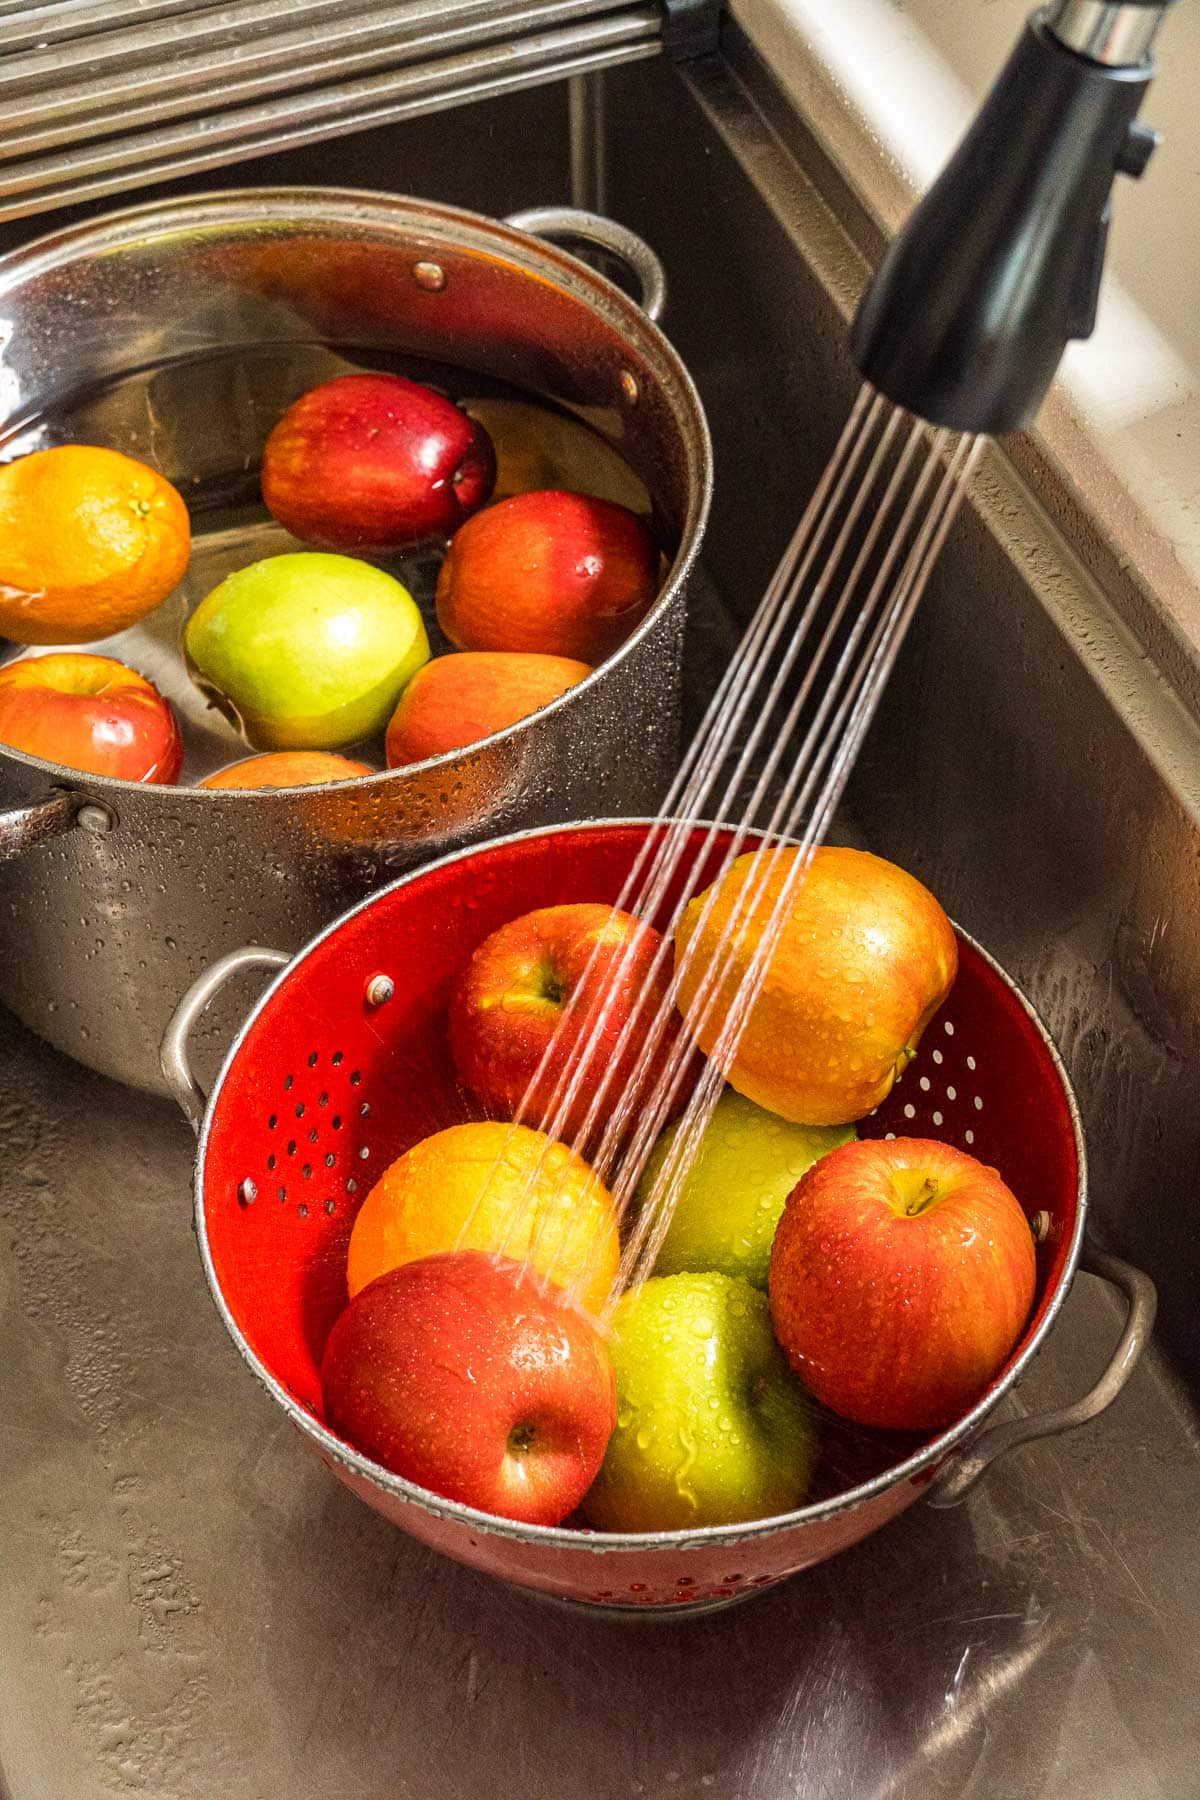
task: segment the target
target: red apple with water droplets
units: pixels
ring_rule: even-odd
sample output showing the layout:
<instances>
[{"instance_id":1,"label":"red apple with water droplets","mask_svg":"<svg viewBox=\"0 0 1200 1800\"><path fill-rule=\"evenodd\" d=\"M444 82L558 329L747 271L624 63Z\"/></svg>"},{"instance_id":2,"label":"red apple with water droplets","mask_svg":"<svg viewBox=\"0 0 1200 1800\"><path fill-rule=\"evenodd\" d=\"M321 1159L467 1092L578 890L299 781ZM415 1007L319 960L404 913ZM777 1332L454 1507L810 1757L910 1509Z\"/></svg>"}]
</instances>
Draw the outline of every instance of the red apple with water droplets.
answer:
<instances>
[{"instance_id":1,"label":"red apple with water droplets","mask_svg":"<svg viewBox=\"0 0 1200 1800\"><path fill-rule=\"evenodd\" d=\"M0 668L0 742L26 753L88 773L148 784L171 784L177 779L182 761L182 742L173 710L151 682L118 660L88 653L62 652L18 659Z\"/></svg>"},{"instance_id":2,"label":"red apple with water droplets","mask_svg":"<svg viewBox=\"0 0 1200 1800\"><path fill-rule=\"evenodd\" d=\"M574 903L533 910L495 930L477 949L452 994L449 1012L449 1039L459 1075L494 1117L511 1119L529 1089L531 1096L523 1121L574 1143L587 1153L629 1091L671 981L671 958L658 931L633 916L600 903ZM636 1088L644 1098L654 1092L680 1027L673 1007L664 1019ZM587 1127L587 1114L603 1084L595 1122ZM562 1081L566 1105L558 1119L556 1090ZM628 1128L637 1121L637 1101L628 1107ZM584 1050L593 1031L598 1035L595 1051ZM539 1074L543 1056L552 1045L545 1069Z\"/></svg>"},{"instance_id":3,"label":"red apple with water droplets","mask_svg":"<svg viewBox=\"0 0 1200 1800\"><path fill-rule=\"evenodd\" d=\"M366 373L337 377L303 395L285 413L267 439L261 473L263 497L272 515L299 539L325 549L385 554L453 533L490 496L495 478L495 457L487 431L450 400L427 386L390 374Z\"/></svg>"},{"instance_id":4,"label":"red apple with water droplets","mask_svg":"<svg viewBox=\"0 0 1200 1800\"><path fill-rule=\"evenodd\" d=\"M589 665L572 659L523 653L464 653L432 659L407 684L386 731L386 754L389 767L404 766L471 745L534 714L591 674Z\"/></svg>"},{"instance_id":5,"label":"red apple with water droplets","mask_svg":"<svg viewBox=\"0 0 1200 1800\"><path fill-rule=\"evenodd\" d=\"M788 1199L772 1245L768 1288L775 1332L801 1382L832 1411L861 1425L922 1432L948 1426L970 1409L997 1376L1020 1338L1034 1299L1036 1274L1033 1235L1019 1202L995 1170L937 1140L898 1138L852 1142L821 1158L802 1178Z\"/></svg>"},{"instance_id":6,"label":"red apple with water droplets","mask_svg":"<svg viewBox=\"0 0 1200 1800\"><path fill-rule=\"evenodd\" d=\"M544 490L511 497L476 515L455 535L440 572L437 591L438 618L447 636L460 650L536 652L597 663L612 653L646 616L659 589L658 545L643 520L622 505L563 490Z\"/></svg>"},{"instance_id":7,"label":"red apple with water droplets","mask_svg":"<svg viewBox=\"0 0 1200 1800\"><path fill-rule=\"evenodd\" d=\"M362 1289L336 1322L325 1349L321 1373L325 1420L350 1443L391 1471L444 1497L510 1519L542 1525L558 1524L577 1507L598 1473L616 1422L615 1374L602 1338L586 1316L566 1303L561 1291L528 1274L521 1265L474 1250L419 1259L391 1270Z\"/></svg>"}]
</instances>

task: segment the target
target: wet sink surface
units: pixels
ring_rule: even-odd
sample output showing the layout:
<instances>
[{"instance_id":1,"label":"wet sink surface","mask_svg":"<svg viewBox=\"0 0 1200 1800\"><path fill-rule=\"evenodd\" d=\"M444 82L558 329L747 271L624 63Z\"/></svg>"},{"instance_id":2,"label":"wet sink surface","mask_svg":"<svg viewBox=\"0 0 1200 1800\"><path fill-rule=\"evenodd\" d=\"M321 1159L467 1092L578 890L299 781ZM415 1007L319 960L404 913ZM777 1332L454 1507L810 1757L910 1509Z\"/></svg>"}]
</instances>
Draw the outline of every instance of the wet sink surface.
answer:
<instances>
[{"instance_id":1,"label":"wet sink surface","mask_svg":"<svg viewBox=\"0 0 1200 1800\"><path fill-rule=\"evenodd\" d=\"M559 1613L442 1561L396 1532L340 1488L268 1406L222 1331L203 1284L190 1228L190 1133L166 1104L132 1095L68 1063L0 1014L0 1337L6 1414L0 1459L0 1791L14 1800L83 1800L130 1793L162 1800L325 1800L684 1797L859 1800L1188 1800L1196 1793L1200 1720L1200 1569L1193 1555L1200 1477L1194 1410L1152 1354L1108 1417L1080 1434L1021 1451L955 1514L917 1507L873 1541L734 1613L667 1627L617 1624ZM1107 1292L1082 1275L1019 1404L1045 1406L1081 1392L1098 1369L1119 1327Z\"/></svg>"}]
</instances>

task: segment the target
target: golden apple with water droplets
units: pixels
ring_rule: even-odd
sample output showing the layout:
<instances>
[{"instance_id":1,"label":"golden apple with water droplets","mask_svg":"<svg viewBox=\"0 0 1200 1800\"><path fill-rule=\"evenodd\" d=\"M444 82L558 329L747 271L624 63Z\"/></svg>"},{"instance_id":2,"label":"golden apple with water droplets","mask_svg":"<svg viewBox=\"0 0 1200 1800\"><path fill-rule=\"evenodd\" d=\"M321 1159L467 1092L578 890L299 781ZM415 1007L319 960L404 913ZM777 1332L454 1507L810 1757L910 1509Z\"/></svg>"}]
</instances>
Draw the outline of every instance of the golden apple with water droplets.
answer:
<instances>
[{"instance_id":1,"label":"golden apple with water droplets","mask_svg":"<svg viewBox=\"0 0 1200 1800\"><path fill-rule=\"evenodd\" d=\"M601 1470L583 1505L587 1520L598 1528L619 1531L685 1530L769 1517L792 1510L803 1503L815 1461L817 1434L812 1408L774 1339L767 1297L745 1281L714 1273L654 1277L626 1293L615 1310L608 1344L617 1380L617 1423Z\"/></svg>"},{"instance_id":2,"label":"golden apple with water droplets","mask_svg":"<svg viewBox=\"0 0 1200 1800\"><path fill-rule=\"evenodd\" d=\"M835 1125L862 1119L883 1100L912 1057L923 1031L950 991L957 971L957 945L951 923L935 897L912 875L884 859L856 849L821 847L797 879L786 905L785 923L754 992L740 1046L726 1074L734 1090L797 1125ZM701 925L708 891L689 902L675 935L680 1008L702 1051L710 1055L801 850L755 851L739 857L720 879L713 905ZM712 1004L705 1013L700 984L714 957L728 958Z\"/></svg>"},{"instance_id":3,"label":"golden apple with water droplets","mask_svg":"<svg viewBox=\"0 0 1200 1800\"><path fill-rule=\"evenodd\" d=\"M745 1279L758 1288L766 1290L773 1237L789 1194L809 1168L822 1156L855 1137L854 1126L818 1127L791 1124L728 1088L717 1102L692 1165L681 1182L655 1268L656 1275L715 1271ZM680 1127L672 1124L660 1137L639 1182L637 1200L647 1204Z\"/></svg>"}]
</instances>

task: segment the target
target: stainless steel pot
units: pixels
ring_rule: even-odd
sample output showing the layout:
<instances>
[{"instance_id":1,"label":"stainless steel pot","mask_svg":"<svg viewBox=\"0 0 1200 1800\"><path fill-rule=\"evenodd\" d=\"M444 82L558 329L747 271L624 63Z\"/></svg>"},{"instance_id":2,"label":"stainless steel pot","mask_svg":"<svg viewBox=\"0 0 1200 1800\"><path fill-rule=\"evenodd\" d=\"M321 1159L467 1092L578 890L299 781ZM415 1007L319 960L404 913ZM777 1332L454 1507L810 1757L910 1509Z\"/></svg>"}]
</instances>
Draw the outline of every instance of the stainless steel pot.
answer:
<instances>
[{"instance_id":1,"label":"stainless steel pot","mask_svg":"<svg viewBox=\"0 0 1200 1800\"><path fill-rule=\"evenodd\" d=\"M96 778L0 748L0 997L36 1032L95 1069L142 1088L161 1090L157 1047L174 998L215 958L246 941L296 946L380 881L461 843L536 822L648 808L664 787L675 758L685 593L708 510L712 457L702 409L686 370L654 323L665 293L658 260L631 234L596 216L548 209L504 223L417 200L342 190L259 190L136 208L44 238L0 263L0 459L62 441L104 442L154 463L187 494L223 498L231 527L206 548L215 567L241 543L236 514L270 428L292 397L352 359L415 358L504 383L574 414L606 442L649 490L670 566L649 618L602 668L542 713L461 753L339 787L247 792L150 787ZM112 650L152 675L188 717L201 706L179 659L179 628L203 589L170 600L149 625L112 641ZM580 260L522 228L598 243L639 277L645 310ZM200 1060L211 1068L243 1007L236 996L210 1022Z\"/></svg>"}]
</instances>

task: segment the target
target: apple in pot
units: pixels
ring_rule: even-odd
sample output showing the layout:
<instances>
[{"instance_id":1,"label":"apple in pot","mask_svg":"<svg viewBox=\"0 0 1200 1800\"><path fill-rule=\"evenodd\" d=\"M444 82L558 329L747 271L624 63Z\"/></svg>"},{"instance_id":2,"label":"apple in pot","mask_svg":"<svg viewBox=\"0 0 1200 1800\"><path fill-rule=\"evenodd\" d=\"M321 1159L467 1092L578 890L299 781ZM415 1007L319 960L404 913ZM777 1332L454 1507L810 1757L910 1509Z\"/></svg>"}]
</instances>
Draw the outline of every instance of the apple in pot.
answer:
<instances>
[{"instance_id":1,"label":"apple in pot","mask_svg":"<svg viewBox=\"0 0 1200 1800\"><path fill-rule=\"evenodd\" d=\"M331 753L316 751L294 751L262 754L241 759L215 772L197 783L198 787L210 790L235 790L295 787L338 783L370 776L377 772L370 765Z\"/></svg>"},{"instance_id":2,"label":"apple in pot","mask_svg":"<svg viewBox=\"0 0 1200 1800\"><path fill-rule=\"evenodd\" d=\"M790 1196L774 1240L768 1281L775 1333L800 1380L832 1411L859 1424L901 1431L929 1431L949 1426L978 1400L1017 1344L1033 1303L1036 1275L1033 1236L1020 1204L995 1170L937 1140L896 1138L849 1143L815 1163Z\"/></svg>"},{"instance_id":3,"label":"apple in pot","mask_svg":"<svg viewBox=\"0 0 1200 1800\"><path fill-rule=\"evenodd\" d=\"M172 707L149 681L116 659L73 651L19 659L0 668L0 741L31 755L89 773L141 783L170 784L176 780L182 763L182 743Z\"/></svg>"},{"instance_id":4,"label":"apple in pot","mask_svg":"<svg viewBox=\"0 0 1200 1800\"><path fill-rule=\"evenodd\" d=\"M325 549L385 554L451 533L490 496L495 478L495 456L486 430L446 397L424 385L386 372L339 376L301 396L279 420L265 445L261 476L264 501L272 515L296 537Z\"/></svg>"},{"instance_id":5,"label":"apple in pot","mask_svg":"<svg viewBox=\"0 0 1200 1800\"><path fill-rule=\"evenodd\" d=\"M687 1273L651 1279L623 1295L614 1312L609 1347L617 1380L618 1420L601 1471L583 1506L591 1524L613 1531L685 1530L774 1516L802 1505L815 1462L817 1434L813 1410L773 1337L767 1297L741 1279L717 1273Z\"/></svg>"},{"instance_id":6,"label":"apple in pot","mask_svg":"<svg viewBox=\"0 0 1200 1800\"><path fill-rule=\"evenodd\" d=\"M386 749L388 767L403 766L467 746L519 722L550 703L591 673L589 665L573 659L528 653L468 652L434 658L421 669L404 690L387 730Z\"/></svg>"},{"instance_id":7,"label":"apple in pot","mask_svg":"<svg viewBox=\"0 0 1200 1800\"><path fill-rule=\"evenodd\" d=\"M407 590L389 574L355 558L301 551L267 558L228 575L196 608L185 629L185 648L192 675L217 706L232 716L254 747L271 750L336 750L365 738L385 725L408 681L429 658L430 648L419 609Z\"/></svg>"},{"instance_id":8,"label":"apple in pot","mask_svg":"<svg viewBox=\"0 0 1200 1800\"><path fill-rule=\"evenodd\" d=\"M401 1476L445 1497L496 1515L532 1524L557 1525L575 1509L595 1477L617 1419L612 1365L600 1335L586 1317L516 1264L472 1250L412 1261L383 1275L358 1294L334 1325L321 1362L322 1395L327 1423L356 1448Z\"/></svg>"},{"instance_id":9,"label":"apple in pot","mask_svg":"<svg viewBox=\"0 0 1200 1800\"><path fill-rule=\"evenodd\" d=\"M563 1076L580 1078L554 1133L569 1142L579 1137L598 1087L605 1088L588 1141L592 1144L633 1079L669 986L669 953L661 955L662 935L638 919L601 903L575 903L533 910L499 928L479 946L453 991L449 1009L449 1043L461 1079L495 1116L511 1118L536 1077L527 1123L539 1126L546 1111L557 1106L556 1089ZM673 1013L663 1021L638 1091L651 1093L679 1029ZM616 1048L632 1016L628 1036L618 1056ZM594 1051L585 1049L594 1030L598 1035ZM538 1073L546 1050L551 1049L544 1071Z\"/></svg>"},{"instance_id":10,"label":"apple in pot","mask_svg":"<svg viewBox=\"0 0 1200 1800\"><path fill-rule=\"evenodd\" d=\"M461 650L538 652L598 663L613 652L648 613L659 587L659 549L645 522L629 509L611 502L563 490L543 490L513 496L474 516L453 536L436 587L438 619L447 637Z\"/></svg>"}]
</instances>

